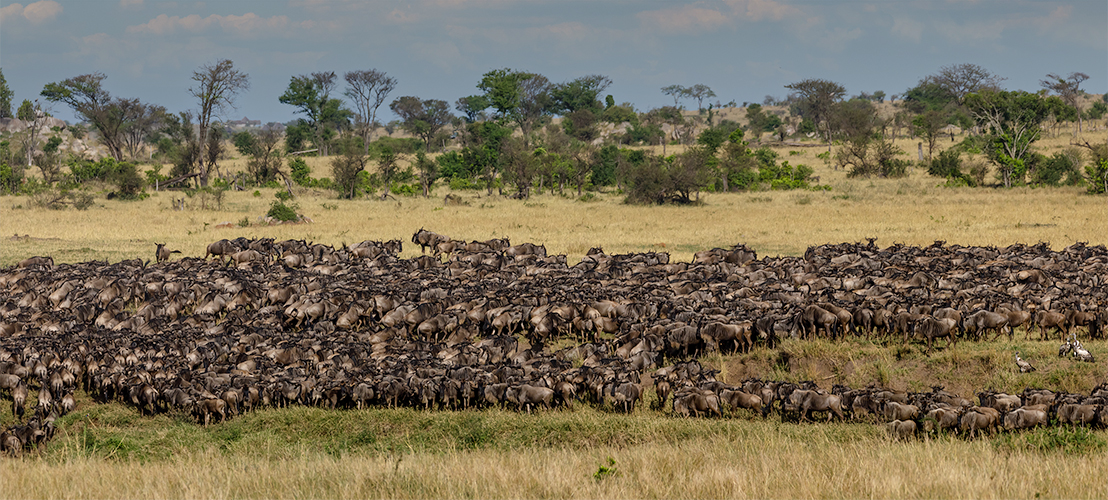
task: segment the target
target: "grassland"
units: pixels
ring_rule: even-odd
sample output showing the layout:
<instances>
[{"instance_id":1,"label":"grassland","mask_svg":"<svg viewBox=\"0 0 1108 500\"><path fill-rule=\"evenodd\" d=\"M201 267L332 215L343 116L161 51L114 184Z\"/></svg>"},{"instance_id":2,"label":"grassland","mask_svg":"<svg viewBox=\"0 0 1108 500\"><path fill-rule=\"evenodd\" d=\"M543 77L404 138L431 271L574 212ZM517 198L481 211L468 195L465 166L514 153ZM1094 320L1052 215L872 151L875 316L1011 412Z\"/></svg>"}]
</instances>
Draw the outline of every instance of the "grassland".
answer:
<instances>
[{"instance_id":1,"label":"grassland","mask_svg":"<svg viewBox=\"0 0 1108 500\"><path fill-rule=\"evenodd\" d=\"M1080 188L949 188L917 168L905 179L852 179L815 157L822 148L780 148L781 160L812 166L829 191L769 191L745 193L702 193L700 206L629 206L620 193L600 193L591 201L578 201L574 193L537 195L523 202L477 191L458 192L470 206L444 206L443 197L450 189L440 186L430 198L406 197L384 200L337 200L330 191L303 190L298 196L300 211L315 222L299 225L263 226L259 222L273 200L273 188L226 193L220 210L212 199L186 198L188 210L172 210L172 199L186 197L178 192L154 192L146 201L126 202L101 199L89 211L33 209L28 197L0 197L0 265L9 265L30 255L47 254L62 262L152 257L154 242L163 242L187 256L202 256L207 243L228 236L300 238L336 245L370 239L407 241L420 226L464 240L508 236L514 242L544 243L551 253L567 254L573 262L597 245L612 253L668 251L675 260L689 260L694 251L743 242L764 255L800 255L810 245L877 238L881 246L897 243L925 245L937 240L966 245L1001 245L1047 241L1059 249L1076 241L1108 244L1108 208L1103 197L1089 196ZM325 159L311 159L310 165L318 177L330 173ZM1065 147L1066 141L1059 139L1042 147L1047 154ZM242 160L230 160L224 168L237 169ZM405 256L419 251L408 245ZM915 146L905 140L902 149Z\"/></svg>"},{"instance_id":2,"label":"grassland","mask_svg":"<svg viewBox=\"0 0 1108 500\"><path fill-rule=\"evenodd\" d=\"M852 423L786 424L743 413L728 419L685 420L646 408L625 416L586 406L531 415L498 410L465 411L266 409L202 429L181 413L143 418L130 406L96 404L81 394L78 411L59 420L59 435L44 449L21 460L0 459L3 497L147 497L522 498L767 497L782 498L1009 498L1013 497L1108 498L1107 432L1055 428L970 441L947 437L906 443L890 442L877 425ZM443 186L430 198L339 201L329 192L303 190L296 201L312 224L265 226L257 223L273 199L273 189L227 193L220 209L204 208L193 198L185 211L171 210L174 193L158 192L139 202L98 201L89 211L33 209L26 197L0 197L0 267L32 255L53 255L58 262L152 258L154 242L164 242L188 256L202 256L206 244L219 238L248 237L301 238L336 245L370 239L407 241L420 226L466 240L508 236L514 242L534 241L575 260L598 244L610 253L668 251L675 260L689 260L694 251L745 242L763 255L799 255L810 245L878 237L878 243L994 245L1048 241L1057 249L1077 241L1108 244L1108 205L1078 188L948 189L919 169L906 179L851 179L815 158L822 148L784 147L780 159L812 166L831 191L704 193L697 207L626 206L617 192L599 193L592 202L548 193L523 202L471 191L459 192L469 206L443 206ZM1101 362L1085 365L1054 357L1055 343L1023 340L1021 330L1013 341L967 343L926 356L918 346L786 341L780 349L702 359L730 383L749 376L862 386L871 383L914 391L940 385L966 396L982 387L1017 393L1028 385L1083 393L1104 379L1105 341L1087 343ZM1019 376L1009 366L1014 349L1040 365L1037 373ZM1047 154L1067 146L1065 138L1042 143ZM310 160L316 176L327 175L326 161ZM6 408L0 412L0 425L13 419ZM900 147L914 152L916 143L905 141ZM419 253L408 244L405 257Z\"/></svg>"}]
</instances>

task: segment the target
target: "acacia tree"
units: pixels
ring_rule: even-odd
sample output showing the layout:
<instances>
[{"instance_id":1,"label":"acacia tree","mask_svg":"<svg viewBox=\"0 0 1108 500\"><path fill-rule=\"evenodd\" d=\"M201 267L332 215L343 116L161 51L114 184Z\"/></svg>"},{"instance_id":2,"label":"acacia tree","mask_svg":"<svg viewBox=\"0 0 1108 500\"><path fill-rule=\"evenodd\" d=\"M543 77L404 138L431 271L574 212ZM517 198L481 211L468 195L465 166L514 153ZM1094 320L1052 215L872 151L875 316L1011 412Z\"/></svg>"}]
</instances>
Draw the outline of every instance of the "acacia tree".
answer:
<instances>
[{"instance_id":1,"label":"acacia tree","mask_svg":"<svg viewBox=\"0 0 1108 500\"><path fill-rule=\"evenodd\" d=\"M120 111L120 102L111 97L110 93L103 89L101 83L107 77L101 73L92 73L71 78L60 82L48 83L40 94L50 102L61 102L71 107L75 113L91 124L99 133L100 141L108 150L110 155L119 162L123 160L123 131L126 125L125 118Z\"/></svg>"},{"instance_id":2,"label":"acacia tree","mask_svg":"<svg viewBox=\"0 0 1108 500\"><path fill-rule=\"evenodd\" d=\"M675 84L673 85L669 85L661 88L661 92L665 95L671 96L675 101L674 108L679 108L679 99L689 96L689 89L686 88L680 85Z\"/></svg>"},{"instance_id":3,"label":"acacia tree","mask_svg":"<svg viewBox=\"0 0 1108 500\"><path fill-rule=\"evenodd\" d=\"M1081 92L1079 88L1082 82L1089 79L1089 75L1079 72L1075 72L1070 74L1067 78L1063 78L1057 74L1051 73L1047 75L1046 79L1040 82L1043 88L1054 92L1067 104L1076 110L1077 124L1077 133L1082 133L1082 113L1080 105Z\"/></svg>"},{"instance_id":4,"label":"acacia tree","mask_svg":"<svg viewBox=\"0 0 1108 500\"><path fill-rule=\"evenodd\" d=\"M395 88L397 84L397 79L389 76L384 72L373 69L348 72L343 75L349 86L344 93L354 104L355 118L355 127L361 135L364 145L364 151L368 154L369 145L372 140L372 134L377 125L376 114L378 109L384 102L387 97Z\"/></svg>"},{"instance_id":5,"label":"acacia tree","mask_svg":"<svg viewBox=\"0 0 1108 500\"><path fill-rule=\"evenodd\" d=\"M717 95L706 85L702 84L696 84L686 89L687 95L697 100L698 104L698 112L703 109L702 103L704 99L709 99Z\"/></svg>"},{"instance_id":6,"label":"acacia tree","mask_svg":"<svg viewBox=\"0 0 1108 500\"><path fill-rule=\"evenodd\" d=\"M1011 187L1014 182L1022 182L1026 171L1026 162L1031 146L1041 135L1040 126L1050 114L1052 107L1063 105L1058 97L1044 98L1038 95L1022 91L1001 91L985 90L965 96L965 103L979 125L986 127L991 139L987 152L990 157L997 165L1005 187Z\"/></svg>"},{"instance_id":7,"label":"acacia tree","mask_svg":"<svg viewBox=\"0 0 1108 500\"><path fill-rule=\"evenodd\" d=\"M452 116L449 110L449 106L446 101L431 99L424 100L413 96L403 96L393 101L389 108L401 118L403 127L414 135L418 136L424 140L426 150L430 152L430 143L435 136L442 128L450 123Z\"/></svg>"},{"instance_id":8,"label":"acacia tree","mask_svg":"<svg viewBox=\"0 0 1108 500\"><path fill-rule=\"evenodd\" d=\"M192 78L196 85L188 90L190 94L198 99L200 108L197 114L198 129L198 141L201 146L200 177L200 185L207 187L211 162L204 162L206 156L210 159L212 155L203 155L203 148L209 143L208 134L213 115L233 109L235 96L239 93L249 89L249 78L247 74L234 68L233 61L225 59L213 64L209 63L194 71Z\"/></svg>"},{"instance_id":9,"label":"acacia tree","mask_svg":"<svg viewBox=\"0 0 1108 500\"><path fill-rule=\"evenodd\" d=\"M1001 82L1006 79L991 73L980 65L966 63L941 67L937 74L927 77L924 81L936 84L954 96L959 103L963 102L967 95L985 90L999 91Z\"/></svg>"},{"instance_id":10,"label":"acacia tree","mask_svg":"<svg viewBox=\"0 0 1108 500\"><path fill-rule=\"evenodd\" d=\"M840 101L846 94L845 88L841 85L831 81L819 79L809 79L784 86L793 90L799 95L800 101L801 115L811 119L822 132L823 137L830 145L832 129L830 117L835 104Z\"/></svg>"}]
</instances>

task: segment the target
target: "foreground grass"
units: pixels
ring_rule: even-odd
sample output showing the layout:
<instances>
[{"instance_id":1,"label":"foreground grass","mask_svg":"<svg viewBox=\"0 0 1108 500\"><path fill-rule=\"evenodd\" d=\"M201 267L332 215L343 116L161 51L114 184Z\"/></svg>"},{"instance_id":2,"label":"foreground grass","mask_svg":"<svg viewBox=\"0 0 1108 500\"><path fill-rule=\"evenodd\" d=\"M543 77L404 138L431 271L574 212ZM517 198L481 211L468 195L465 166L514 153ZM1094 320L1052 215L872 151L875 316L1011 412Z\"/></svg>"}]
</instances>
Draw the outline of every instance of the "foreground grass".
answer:
<instances>
[{"instance_id":1,"label":"foreground grass","mask_svg":"<svg viewBox=\"0 0 1108 500\"><path fill-rule=\"evenodd\" d=\"M128 408L104 404L65 418L60 436L36 459L0 460L6 497L287 498L507 498L540 497L566 498L723 497L824 498L888 497L907 498L1009 498L1013 497L1102 498L1108 495L1105 432L1050 430L970 441L948 437L905 443L889 441L878 426L862 424L785 424L748 415L722 420L683 420L648 411L629 416L603 413L588 407L529 415L500 411L423 412L411 410L328 411L306 408L264 410L204 429L175 417L139 418Z\"/></svg>"}]
</instances>

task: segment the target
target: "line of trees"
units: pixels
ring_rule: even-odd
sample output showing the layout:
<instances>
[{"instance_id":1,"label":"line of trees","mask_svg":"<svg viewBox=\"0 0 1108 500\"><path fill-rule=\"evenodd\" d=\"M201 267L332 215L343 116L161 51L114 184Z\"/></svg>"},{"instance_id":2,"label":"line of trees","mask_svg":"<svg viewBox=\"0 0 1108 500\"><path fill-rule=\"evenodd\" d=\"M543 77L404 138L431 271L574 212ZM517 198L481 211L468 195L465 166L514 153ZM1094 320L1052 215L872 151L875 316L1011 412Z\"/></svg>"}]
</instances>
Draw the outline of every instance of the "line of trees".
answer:
<instances>
[{"instance_id":1,"label":"line of trees","mask_svg":"<svg viewBox=\"0 0 1108 500\"><path fill-rule=\"evenodd\" d=\"M597 73L555 84L539 73L506 68L489 71L475 84L479 93L449 102L407 95L389 100L399 81L376 68L338 74L332 70L293 76L278 102L292 106L301 117L283 127L229 134L218 119L234 109L236 97L250 89L250 78L227 59L194 70L190 92L198 107L174 114L160 106L111 95L104 86L105 74L95 73L46 84L40 95L48 102L68 106L90 126L113 160L141 160L151 148L158 161L173 164L169 176L151 175L152 179L194 178L200 188L221 175L218 164L229 141L247 158L252 183L292 182L321 187L301 161L291 178L284 167L297 155L340 156L332 164L330 183L346 198L382 188L387 197L395 182L418 181L418 190L428 196L436 180L446 178L453 187L479 187L524 198L536 191L575 189L580 197L589 186L614 186L629 193L629 200L644 202L694 202L701 190L749 189L761 185L800 186L808 177L793 167L786 176L776 164L758 160L743 138L760 143L765 132L781 141L800 133L827 143L830 163L854 176L903 176L911 163L893 142L904 130L921 139L920 160L934 173L980 185L980 176L953 170L949 152L941 163L933 152L951 125L972 131L973 139L963 150L980 149L994 165L1005 187L1029 182L1054 183L1056 166L1033 153L1032 146L1051 125L1075 121L1075 134L1083 131L1083 119L1102 119L1108 108L1102 100L1083 110L1085 73L1047 74L1038 93L1002 90L1003 79L974 64L945 66L892 100L896 103L892 117L878 106L886 97L882 90L849 97L843 84L821 79L808 79L785 85L790 92L783 101L767 95L764 104L787 107L786 113L744 102L746 125L714 118L721 105L708 85L669 85L661 89L675 104L641 112L604 94L613 81ZM0 117L11 116L12 95L0 70ZM39 140L33 127L24 137L25 165L33 164ZM49 112L25 100L17 115L35 123ZM619 145L661 145L661 156L619 149ZM385 103L399 119L382 125L378 113ZM667 155L666 145L676 141L690 147L679 155ZM627 124L622 133L601 134L604 123ZM696 100L698 114L685 114L681 100ZM402 142L390 137L400 128L418 139ZM1062 178L1081 182L1077 161ZM412 165L406 172L396 169L406 155ZM456 147L434 159L426 154L446 150L449 143ZM383 128L389 136L375 140L376 131ZM1084 176L1092 184L1096 172ZM366 172L373 161L377 172Z\"/></svg>"}]
</instances>

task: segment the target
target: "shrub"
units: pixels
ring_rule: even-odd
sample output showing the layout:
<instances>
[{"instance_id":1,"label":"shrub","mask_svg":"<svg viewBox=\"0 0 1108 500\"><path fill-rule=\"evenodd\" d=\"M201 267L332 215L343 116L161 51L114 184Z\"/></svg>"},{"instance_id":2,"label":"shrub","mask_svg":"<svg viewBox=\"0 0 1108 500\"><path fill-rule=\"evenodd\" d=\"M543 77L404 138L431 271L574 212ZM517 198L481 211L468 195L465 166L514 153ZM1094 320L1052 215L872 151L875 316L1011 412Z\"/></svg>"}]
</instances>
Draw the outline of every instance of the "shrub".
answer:
<instances>
[{"instance_id":1,"label":"shrub","mask_svg":"<svg viewBox=\"0 0 1108 500\"><path fill-rule=\"evenodd\" d=\"M20 192L22 188L24 180L24 167L18 165L12 166L3 162L0 166L0 193L16 194Z\"/></svg>"},{"instance_id":2,"label":"shrub","mask_svg":"<svg viewBox=\"0 0 1108 500\"><path fill-rule=\"evenodd\" d=\"M396 183L391 186L390 192L396 195L411 196L415 196L422 193L422 188L416 184L410 184Z\"/></svg>"},{"instance_id":3,"label":"shrub","mask_svg":"<svg viewBox=\"0 0 1108 500\"><path fill-rule=\"evenodd\" d=\"M299 219L297 212L299 207L296 203L286 204L278 200L272 201L272 203L266 215L271 218L282 221L295 221Z\"/></svg>"},{"instance_id":4,"label":"shrub","mask_svg":"<svg viewBox=\"0 0 1108 500\"><path fill-rule=\"evenodd\" d=\"M1037 153L1033 154L1029 160L1028 171L1030 175L1030 184L1037 185L1057 186L1062 184L1069 185L1075 185L1081 181L1079 166L1075 154L1070 154L1059 152L1050 157Z\"/></svg>"},{"instance_id":5,"label":"shrub","mask_svg":"<svg viewBox=\"0 0 1108 500\"><path fill-rule=\"evenodd\" d=\"M306 187L313 187L313 180L310 176L311 171L304 159L300 157L294 157L288 161L291 179L298 185Z\"/></svg>"},{"instance_id":6,"label":"shrub","mask_svg":"<svg viewBox=\"0 0 1108 500\"><path fill-rule=\"evenodd\" d=\"M466 163L462 154L455 151L450 151L439 156L435 160L439 167L439 172L441 177L450 179L459 178L470 178L474 174L468 170Z\"/></svg>"}]
</instances>

